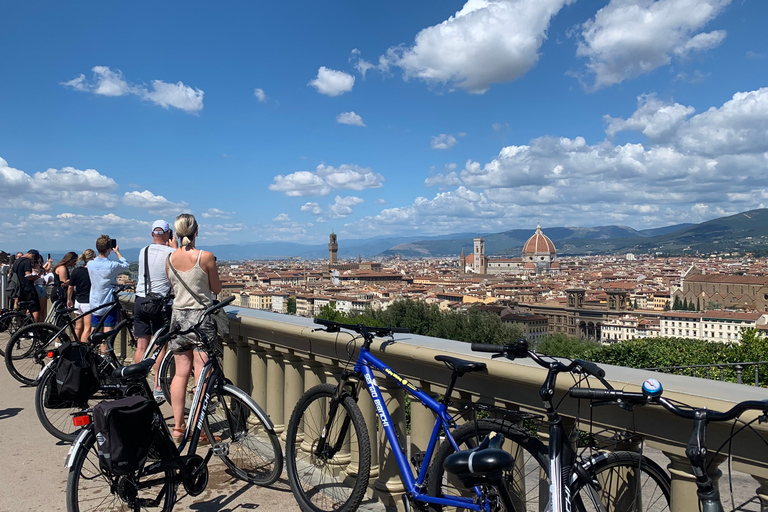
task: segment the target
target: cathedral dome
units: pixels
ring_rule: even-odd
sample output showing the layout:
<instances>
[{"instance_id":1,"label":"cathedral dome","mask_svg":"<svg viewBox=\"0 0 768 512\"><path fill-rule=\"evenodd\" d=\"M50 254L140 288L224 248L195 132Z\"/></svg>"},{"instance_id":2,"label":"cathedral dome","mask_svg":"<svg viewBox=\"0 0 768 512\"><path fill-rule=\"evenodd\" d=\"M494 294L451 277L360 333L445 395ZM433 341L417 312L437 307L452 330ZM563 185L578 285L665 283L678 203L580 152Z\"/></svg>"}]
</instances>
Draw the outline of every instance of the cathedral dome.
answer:
<instances>
[{"instance_id":1,"label":"cathedral dome","mask_svg":"<svg viewBox=\"0 0 768 512\"><path fill-rule=\"evenodd\" d=\"M536 232L526 243L523 248L523 257L539 255L555 256L556 252L554 244L547 236L543 234L539 225L537 225Z\"/></svg>"}]
</instances>

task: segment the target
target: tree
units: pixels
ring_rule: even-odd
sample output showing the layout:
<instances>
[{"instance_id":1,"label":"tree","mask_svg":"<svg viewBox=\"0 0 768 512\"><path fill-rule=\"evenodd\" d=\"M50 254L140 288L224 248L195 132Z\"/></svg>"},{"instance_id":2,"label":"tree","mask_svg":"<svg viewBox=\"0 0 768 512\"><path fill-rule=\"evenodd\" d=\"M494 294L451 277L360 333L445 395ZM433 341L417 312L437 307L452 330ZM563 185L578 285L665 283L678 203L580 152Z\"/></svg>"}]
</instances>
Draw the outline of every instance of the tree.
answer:
<instances>
[{"instance_id":1,"label":"tree","mask_svg":"<svg viewBox=\"0 0 768 512\"><path fill-rule=\"evenodd\" d=\"M673 305L672 309L674 310L678 310L682 309L682 304L680 300L679 296L675 296Z\"/></svg>"},{"instance_id":2,"label":"tree","mask_svg":"<svg viewBox=\"0 0 768 512\"><path fill-rule=\"evenodd\" d=\"M287 313L292 314L296 314L297 309L296 302L296 298L294 297L289 297L287 301L287 307L286 305Z\"/></svg>"}]
</instances>

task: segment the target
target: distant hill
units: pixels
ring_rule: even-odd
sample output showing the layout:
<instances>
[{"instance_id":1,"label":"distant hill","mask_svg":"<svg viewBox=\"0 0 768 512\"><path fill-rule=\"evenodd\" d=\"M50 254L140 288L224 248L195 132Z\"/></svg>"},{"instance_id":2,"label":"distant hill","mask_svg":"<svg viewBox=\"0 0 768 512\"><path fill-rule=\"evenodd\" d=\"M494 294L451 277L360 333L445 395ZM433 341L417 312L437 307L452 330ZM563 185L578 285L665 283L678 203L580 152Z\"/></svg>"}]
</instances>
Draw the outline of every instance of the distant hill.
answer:
<instances>
[{"instance_id":1,"label":"distant hill","mask_svg":"<svg viewBox=\"0 0 768 512\"><path fill-rule=\"evenodd\" d=\"M626 226L570 227L547 227L542 230L554 243L559 255L606 254L633 252L639 253L688 254L702 254L732 252L752 252L768 256L768 209L758 209L697 224L678 224L654 229L638 230ZM535 233L534 227L495 233L458 233L431 237L409 236L384 236L361 239L339 239L339 259L346 259L400 256L404 258L439 257L458 257L462 250L467 254L473 253L473 237L484 236L487 255L501 257L520 257L524 243ZM327 259L328 255L327 243L313 245L284 242L255 242L251 243L208 246L202 248L212 251L220 260L277 259L301 258L307 260ZM122 254L130 261L137 262L139 248L123 249ZM57 252L51 255L57 261L64 253Z\"/></svg>"}]
</instances>

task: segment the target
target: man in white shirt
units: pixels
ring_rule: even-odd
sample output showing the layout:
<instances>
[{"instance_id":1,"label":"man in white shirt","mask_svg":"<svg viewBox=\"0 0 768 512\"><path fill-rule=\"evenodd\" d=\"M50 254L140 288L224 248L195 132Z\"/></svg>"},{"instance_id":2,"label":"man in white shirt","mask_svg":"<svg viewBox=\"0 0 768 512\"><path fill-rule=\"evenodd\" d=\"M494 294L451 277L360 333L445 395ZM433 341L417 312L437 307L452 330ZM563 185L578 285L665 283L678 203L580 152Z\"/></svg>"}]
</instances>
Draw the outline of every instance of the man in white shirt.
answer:
<instances>
[{"instance_id":1,"label":"man in white shirt","mask_svg":"<svg viewBox=\"0 0 768 512\"><path fill-rule=\"evenodd\" d=\"M153 243L141 249L138 264L138 275L134 313L134 332L137 342L137 347L134 359L134 364L140 361L148 345L152 335L160 329L165 324L168 318L164 312L154 315L148 314L143 307L148 293L166 296L170 291L170 286L166 272L166 259L178 246L168 223L163 220L156 220L152 226L152 235ZM154 397L159 403L165 399L158 383L158 369L165 353L165 347L155 362Z\"/></svg>"}]
</instances>

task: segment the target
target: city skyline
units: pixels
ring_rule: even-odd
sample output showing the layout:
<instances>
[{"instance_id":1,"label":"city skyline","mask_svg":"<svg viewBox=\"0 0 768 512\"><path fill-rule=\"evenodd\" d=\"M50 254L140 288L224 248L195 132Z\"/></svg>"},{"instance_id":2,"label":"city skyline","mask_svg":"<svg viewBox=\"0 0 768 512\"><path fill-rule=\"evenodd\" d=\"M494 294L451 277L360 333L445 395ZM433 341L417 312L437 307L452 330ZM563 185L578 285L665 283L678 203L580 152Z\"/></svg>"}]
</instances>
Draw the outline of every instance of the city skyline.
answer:
<instances>
[{"instance_id":1,"label":"city skyline","mask_svg":"<svg viewBox=\"0 0 768 512\"><path fill-rule=\"evenodd\" d=\"M32 246L81 251L103 232L115 237L125 249L147 243L151 221L188 211L198 216L202 245L271 241L322 244L332 231L349 240L381 235L424 236L569 226L624 225L639 229L700 222L765 206L768 193L763 176L768 172L768 37L759 25L768 13L768 4L754 0L616 0L593 2L566 0L430 1L347 6L311 2L257 6L246 3L192 6L173 1L144 11L131 4L4 4L0 10L7 22L0 39L0 60L8 78L0 83L0 249L25 250Z\"/></svg>"}]
</instances>

